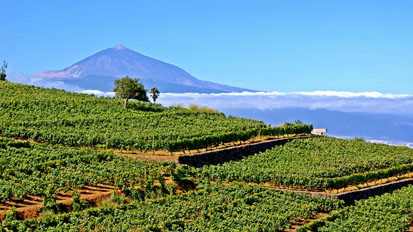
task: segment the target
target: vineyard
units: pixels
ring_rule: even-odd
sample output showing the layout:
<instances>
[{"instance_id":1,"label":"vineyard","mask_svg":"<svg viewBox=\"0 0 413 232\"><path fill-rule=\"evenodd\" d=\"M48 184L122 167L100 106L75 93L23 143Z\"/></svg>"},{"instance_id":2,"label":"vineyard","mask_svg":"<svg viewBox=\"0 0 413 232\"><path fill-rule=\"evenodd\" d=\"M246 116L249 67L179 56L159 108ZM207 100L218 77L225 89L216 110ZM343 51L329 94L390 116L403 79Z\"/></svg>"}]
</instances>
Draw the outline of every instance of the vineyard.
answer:
<instances>
[{"instance_id":1,"label":"vineyard","mask_svg":"<svg viewBox=\"0 0 413 232\"><path fill-rule=\"evenodd\" d=\"M384 195L356 201L355 205L349 205L348 201L336 200L331 192L348 186L363 188L371 182L384 179L411 178L403 180L411 184L413 169L413 149L369 143L358 140L346 140L323 136L299 139L289 138L275 146L275 139L264 141L274 143L261 149L273 148L260 153L256 150L237 161L223 160L222 164L205 166L198 168L173 162L143 161L118 150L151 152L143 155L154 157L153 151L166 151L166 157L172 152L215 147L232 144L219 155L246 153L247 146L260 144L254 143L232 146L254 138L263 138L295 134L310 134L313 125L297 123L273 127L260 121L228 116L221 113L192 110L181 107L164 107L160 105L131 101L128 108L124 110L122 100L23 85L0 82L0 231L413 231L413 185ZM217 150L179 157L191 158L201 154L207 159Z\"/></svg>"},{"instance_id":2,"label":"vineyard","mask_svg":"<svg viewBox=\"0 0 413 232\"><path fill-rule=\"evenodd\" d=\"M2 167L0 179L0 201L22 200L29 196L41 196L45 203L54 204L59 192L78 191L86 186L94 186L101 184L113 186L135 200L143 200L147 197L155 197L159 195L175 193L175 186L167 185L163 176L175 171L175 163L162 163L146 162L135 159L118 157L109 151L97 151L88 149L64 147L57 145L49 145L26 143L0 137L0 163ZM160 186L155 186L156 182Z\"/></svg>"},{"instance_id":3,"label":"vineyard","mask_svg":"<svg viewBox=\"0 0 413 232\"><path fill-rule=\"evenodd\" d=\"M320 231L320 232L335 231L401 231L399 232L408 231L413 218L413 186L409 186L391 193L384 194L384 195L357 202L355 206L347 207L332 214L327 218L316 221L307 225L302 228L302 231Z\"/></svg>"},{"instance_id":4,"label":"vineyard","mask_svg":"<svg viewBox=\"0 0 413 232\"><path fill-rule=\"evenodd\" d=\"M293 222L304 218L313 219L320 213L329 212L340 207L342 202L291 193L286 193L271 189L257 187L239 186L235 185L226 187L210 186L198 191L162 199L146 201L142 203L134 203L113 208L98 207L78 213L64 214L49 218L45 220L9 221L3 221L2 229L26 231L129 231L133 230L152 231L249 231L271 231L284 230L291 227Z\"/></svg>"},{"instance_id":5,"label":"vineyard","mask_svg":"<svg viewBox=\"0 0 413 232\"><path fill-rule=\"evenodd\" d=\"M337 189L370 181L406 173L413 171L413 150L406 147L399 147L368 143L356 140L347 140L328 137L321 137L302 140L295 140L283 146L278 146L268 151L251 156L239 161L233 161L220 165L210 166L202 168L199 172L201 176L217 180L234 181L242 181L260 183L268 182L279 186L294 187L319 190L326 189Z\"/></svg>"},{"instance_id":6,"label":"vineyard","mask_svg":"<svg viewBox=\"0 0 413 232\"><path fill-rule=\"evenodd\" d=\"M312 125L302 125L288 124L282 127L270 127L259 121L229 116L228 117L221 113L193 111L179 107L173 107L167 108L157 105L135 101L131 102L127 110L122 108L122 99L98 98L90 95L70 93L60 90L21 85L6 82L0 84L0 135L17 138L28 139L54 144L62 144L70 146L84 146L102 148L113 148L129 150L151 151L155 150L180 151L210 147L230 142L245 141L258 136L273 136L289 134L311 133Z\"/></svg>"}]
</instances>

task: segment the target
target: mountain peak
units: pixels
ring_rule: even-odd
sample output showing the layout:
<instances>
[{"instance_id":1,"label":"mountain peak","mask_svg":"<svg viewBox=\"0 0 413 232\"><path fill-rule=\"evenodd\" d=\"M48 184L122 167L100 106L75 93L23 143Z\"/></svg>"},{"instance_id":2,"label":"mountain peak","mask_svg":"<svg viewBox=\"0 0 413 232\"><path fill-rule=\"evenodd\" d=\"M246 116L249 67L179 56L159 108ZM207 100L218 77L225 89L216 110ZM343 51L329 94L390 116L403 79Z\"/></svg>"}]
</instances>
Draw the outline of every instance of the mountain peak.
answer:
<instances>
[{"instance_id":1,"label":"mountain peak","mask_svg":"<svg viewBox=\"0 0 413 232\"><path fill-rule=\"evenodd\" d=\"M151 86L168 86L160 91L167 91L170 86L179 86L172 91L178 91L184 89L195 92L227 92L236 91L238 92L245 91L245 89L222 85L210 82L198 80L190 74L178 67L138 53L120 44L115 45L117 46L100 51L68 67L61 70L54 70L44 71L33 74L34 77L71 82L76 85L83 86L90 86L99 90L99 85L107 82L106 86L110 86L109 91L113 89L113 80L126 76L137 77Z\"/></svg>"},{"instance_id":2,"label":"mountain peak","mask_svg":"<svg viewBox=\"0 0 413 232\"><path fill-rule=\"evenodd\" d=\"M119 50L120 50L127 48L125 46L121 44L116 44L118 45L115 45L114 49Z\"/></svg>"}]
</instances>

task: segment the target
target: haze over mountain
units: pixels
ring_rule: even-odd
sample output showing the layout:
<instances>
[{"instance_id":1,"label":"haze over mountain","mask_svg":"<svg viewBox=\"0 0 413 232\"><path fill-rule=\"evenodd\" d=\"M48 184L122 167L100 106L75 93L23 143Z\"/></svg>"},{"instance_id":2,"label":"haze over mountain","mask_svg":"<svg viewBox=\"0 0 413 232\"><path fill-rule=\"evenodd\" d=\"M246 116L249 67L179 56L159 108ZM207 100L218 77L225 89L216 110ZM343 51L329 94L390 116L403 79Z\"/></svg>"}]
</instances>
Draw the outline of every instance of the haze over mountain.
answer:
<instances>
[{"instance_id":1,"label":"haze over mountain","mask_svg":"<svg viewBox=\"0 0 413 232\"><path fill-rule=\"evenodd\" d=\"M236 92L249 91L246 89L229 86L206 81L199 80L181 68L141 54L134 51L119 44L112 48L103 50L76 63L62 70L52 70L44 71L33 74L33 77L40 78L47 80L58 80L70 85L78 86L83 89L91 89L103 91L112 91L114 86L113 81L118 78L126 76L140 78L147 89L155 86L162 92L186 92L207 93L230 92Z\"/></svg>"}]
</instances>

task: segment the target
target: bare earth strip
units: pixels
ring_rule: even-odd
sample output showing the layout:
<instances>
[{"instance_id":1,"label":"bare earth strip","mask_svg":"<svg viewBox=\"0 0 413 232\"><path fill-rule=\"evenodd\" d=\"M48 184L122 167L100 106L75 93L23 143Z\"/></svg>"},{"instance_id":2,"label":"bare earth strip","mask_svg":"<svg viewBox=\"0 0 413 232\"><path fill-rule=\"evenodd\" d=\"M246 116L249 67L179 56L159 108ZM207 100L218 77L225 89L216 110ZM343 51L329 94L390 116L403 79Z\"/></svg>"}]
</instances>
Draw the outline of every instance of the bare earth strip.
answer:
<instances>
[{"instance_id":1,"label":"bare earth strip","mask_svg":"<svg viewBox=\"0 0 413 232\"><path fill-rule=\"evenodd\" d=\"M22 220L32 218L37 218L42 216L39 210L43 205L43 198L36 196L26 196L24 200L18 201L12 201L0 202L0 223L10 211L11 208L14 208L17 212L17 218ZM101 202L105 200L110 198L114 191L114 187L112 186L99 184L95 186L84 186L80 191L80 200L88 201L91 207L99 206ZM61 203L66 207L67 211L71 211L72 194L67 192L60 192L58 195L57 203ZM164 178L166 184L174 185L177 191L177 195L188 191L183 189L179 186L169 177L165 176ZM158 186L160 185L157 181L153 185ZM129 204L131 202L129 198L126 199ZM117 194L122 194L118 189Z\"/></svg>"},{"instance_id":2,"label":"bare earth strip","mask_svg":"<svg viewBox=\"0 0 413 232\"><path fill-rule=\"evenodd\" d=\"M13 206L17 212L17 218L22 219L34 218L40 216L39 210L43 205L43 200L41 197L33 196L27 196L24 200L18 201L10 201L2 202L0 206L0 221L2 221ZM95 206L104 200L109 198L113 192L113 187L105 185L99 185L95 186L85 186L80 192L80 200L88 201L90 205ZM72 202L72 197L71 193L65 193L61 192L63 193L59 193L57 203L60 203L67 207L70 207Z\"/></svg>"},{"instance_id":3,"label":"bare earth strip","mask_svg":"<svg viewBox=\"0 0 413 232\"><path fill-rule=\"evenodd\" d=\"M311 222L318 219L328 216L328 214L326 213L318 213L315 218L311 219L304 219L304 218L297 221L291 221L291 223L292 227L288 229L284 230L287 232L291 232L295 231L302 226Z\"/></svg>"}]
</instances>

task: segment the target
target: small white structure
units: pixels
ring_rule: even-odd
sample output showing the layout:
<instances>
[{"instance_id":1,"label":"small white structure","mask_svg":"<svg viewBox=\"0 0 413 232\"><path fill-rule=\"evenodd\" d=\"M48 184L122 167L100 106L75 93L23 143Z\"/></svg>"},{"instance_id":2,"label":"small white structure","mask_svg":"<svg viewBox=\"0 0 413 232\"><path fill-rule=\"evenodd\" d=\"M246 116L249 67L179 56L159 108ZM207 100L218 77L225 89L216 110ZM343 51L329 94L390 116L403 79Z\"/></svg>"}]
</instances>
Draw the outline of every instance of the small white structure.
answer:
<instances>
[{"instance_id":1,"label":"small white structure","mask_svg":"<svg viewBox=\"0 0 413 232\"><path fill-rule=\"evenodd\" d=\"M317 129L313 129L311 132L311 134L316 135L322 135L327 132L327 129L325 128L319 128Z\"/></svg>"}]
</instances>

